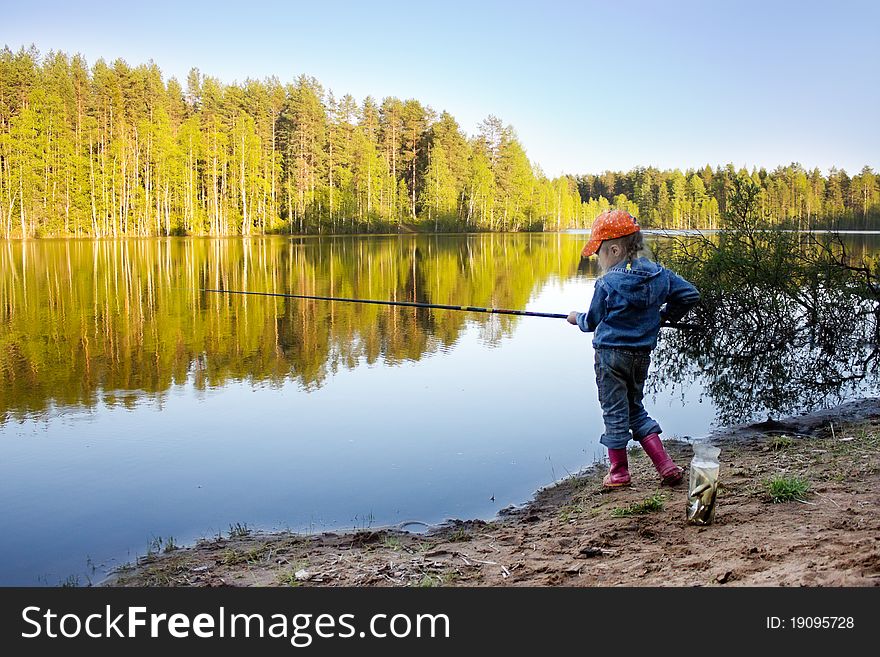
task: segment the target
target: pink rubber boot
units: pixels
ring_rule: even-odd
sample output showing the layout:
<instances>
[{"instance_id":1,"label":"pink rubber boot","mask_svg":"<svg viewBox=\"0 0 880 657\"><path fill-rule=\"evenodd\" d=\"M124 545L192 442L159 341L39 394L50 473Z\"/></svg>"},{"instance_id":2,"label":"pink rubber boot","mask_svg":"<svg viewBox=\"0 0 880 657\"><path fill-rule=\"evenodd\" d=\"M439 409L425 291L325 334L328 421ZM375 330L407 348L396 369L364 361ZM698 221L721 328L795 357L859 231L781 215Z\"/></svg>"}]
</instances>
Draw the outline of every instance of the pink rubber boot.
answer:
<instances>
[{"instance_id":1,"label":"pink rubber boot","mask_svg":"<svg viewBox=\"0 0 880 657\"><path fill-rule=\"evenodd\" d=\"M661 484L673 486L680 483L683 477L684 470L673 462L663 446L658 434L654 433L646 436L640 441L646 453L647 453L661 477Z\"/></svg>"},{"instance_id":2,"label":"pink rubber boot","mask_svg":"<svg viewBox=\"0 0 880 657\"><path fill-rule=\"evenodd\" d=\"M603 479L603 487L608 488L615 488L629 485L631 480L628 470L627 449L608 449L608 453L610 465L610 469L607 475Z\"/></svg>"}]
</instances>

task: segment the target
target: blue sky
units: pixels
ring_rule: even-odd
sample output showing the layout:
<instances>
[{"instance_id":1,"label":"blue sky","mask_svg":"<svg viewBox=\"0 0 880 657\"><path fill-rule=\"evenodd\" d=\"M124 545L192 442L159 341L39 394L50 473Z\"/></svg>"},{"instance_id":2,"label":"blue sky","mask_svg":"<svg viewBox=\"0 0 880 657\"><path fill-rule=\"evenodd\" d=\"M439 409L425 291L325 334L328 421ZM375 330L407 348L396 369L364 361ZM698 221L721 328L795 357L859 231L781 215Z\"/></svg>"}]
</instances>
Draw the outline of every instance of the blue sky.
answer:
<instances>
[{"instance_id":1,"label":"blue sky","mask_svg":"<svg viewBox=\"0 0 880 657\"><path fill-rule=\"evenodd\" d=\"M795 161L827 171L833 164L854 174L865 164L880 169L880 38L880 3L871 1L796 1L678 2L449 1L221 2L24 2L1 0L0 42L15 50L33 43L44 53L51 50L83 54L88 60L124 58L132 66L153 59L167 76L184 80L191 66L226 82L274 75L286 83L305 72L338 95L413 98L454 115L468 135L490 113L513 125L531 160L551 176L649 165L684 168L727 163L773 167Z\"/></svg>"}]
</instances>

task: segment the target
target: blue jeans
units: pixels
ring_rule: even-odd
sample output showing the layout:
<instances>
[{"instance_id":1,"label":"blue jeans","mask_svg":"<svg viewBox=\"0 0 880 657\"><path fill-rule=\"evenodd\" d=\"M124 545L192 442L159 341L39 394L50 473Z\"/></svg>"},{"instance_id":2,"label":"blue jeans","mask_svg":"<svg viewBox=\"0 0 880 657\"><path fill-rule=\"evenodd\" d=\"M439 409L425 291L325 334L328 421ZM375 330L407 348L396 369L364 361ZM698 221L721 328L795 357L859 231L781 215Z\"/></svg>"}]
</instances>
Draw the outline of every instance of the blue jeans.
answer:
<instances>
[{"instance_id":1,"label":"blue jeans","mask_svg":"<svg viewBox=\"0 0 880 657\"><path fill-rule=\"evenodd\" d=\"M599 441L609 449L618 449L625 448L631 437L639 441L649 434L662 432L658 423L649 416L643 406L644 386L650 364L650 352L611 348L597 348L595 352L595 368L599 400L603 413L605 431Z\"/></svg>"}]
</instances>

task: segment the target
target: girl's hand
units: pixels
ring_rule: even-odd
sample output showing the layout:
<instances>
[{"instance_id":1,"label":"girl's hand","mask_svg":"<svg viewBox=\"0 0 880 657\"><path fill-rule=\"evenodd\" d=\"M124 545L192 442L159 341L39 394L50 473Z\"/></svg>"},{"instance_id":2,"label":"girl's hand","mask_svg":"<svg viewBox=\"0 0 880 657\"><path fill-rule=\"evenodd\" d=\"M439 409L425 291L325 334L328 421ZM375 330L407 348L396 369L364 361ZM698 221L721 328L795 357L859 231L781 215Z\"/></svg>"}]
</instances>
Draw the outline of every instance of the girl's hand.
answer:
<instances>
[{"instance_id":1,"label":"girl's hand","mask_svg":"<svg viewBox=\"0 0 880 657\"><path fill-rule=\"evenodd\" d=\"M577 311L571 311L568 316L567 320L570 324L577 325Z\"/></svg>"}]
</instances>

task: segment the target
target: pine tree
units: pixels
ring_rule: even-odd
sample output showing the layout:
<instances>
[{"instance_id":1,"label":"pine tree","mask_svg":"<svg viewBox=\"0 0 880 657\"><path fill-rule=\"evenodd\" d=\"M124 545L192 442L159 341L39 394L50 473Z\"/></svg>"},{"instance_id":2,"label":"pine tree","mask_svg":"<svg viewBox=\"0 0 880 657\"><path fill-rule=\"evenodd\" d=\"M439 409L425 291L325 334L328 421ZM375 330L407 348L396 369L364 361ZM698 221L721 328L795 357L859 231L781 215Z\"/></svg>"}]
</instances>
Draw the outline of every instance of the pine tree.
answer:
<instances>
[{"instance_id":1,"label":"pine tree","mask_svg":"<svg viewBox=\"0 0 880 657\"><path fill-rule=\"evenodd\" d=\"M437 230L439 222L454 219L457 213L457 192L454 175L450 167L445 147L438 141L430 147L428 168L425 173L425 182L422 193L421 203L427 214L428 221L433 221L435 230Z\"/></svg>"},{"instance_id":2,"label":"pine tree","mask_svg":"<svg viewBox=\"0 0 880 657\"><path fill-rule=\"evenodd\" d=\"M389 218L396 217L398 203L397 198L399 174L399 153L401 148L403 128L402 117L403 104L398 98L389 97L384 99L380 109L380 134L379 138L382 148L386 166L390 173L392 183L389 187L390 191L387 199L388 205L387 214Z\"/></svg>"},{"instance_id":3,"label":"pine tree","mask_svg":"<svg viewBox=\"0 0 880 657\"><path fill-rule=\"evenodd\" d=\"M401 158L406 171L406 178L410 201L410 216L414 221L417 217L416 206L416 200L422 185L422 175L423 165L420 161L420 156L423 152L424 135L429 122L429 111L424 108L419 101L411 99L404 102L401 113L402 133L402 141Z\"/></svg>"}]
</instances>

